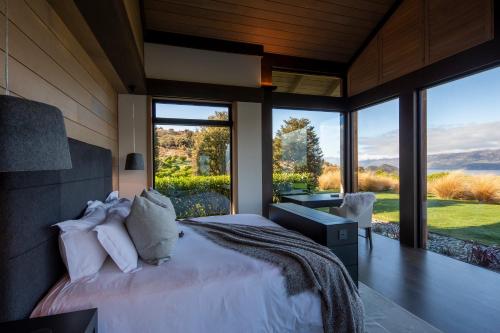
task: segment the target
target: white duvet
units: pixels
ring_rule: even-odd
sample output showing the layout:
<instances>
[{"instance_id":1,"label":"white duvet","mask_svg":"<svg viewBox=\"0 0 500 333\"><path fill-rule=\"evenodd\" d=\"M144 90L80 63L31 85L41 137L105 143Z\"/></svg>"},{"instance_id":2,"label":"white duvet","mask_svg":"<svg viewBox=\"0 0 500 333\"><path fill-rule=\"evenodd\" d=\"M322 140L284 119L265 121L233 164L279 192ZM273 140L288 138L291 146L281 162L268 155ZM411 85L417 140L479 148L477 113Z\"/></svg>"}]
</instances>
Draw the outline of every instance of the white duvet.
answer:
<instances>
[{"instance_id":1,"label":"white duvet","mask_svg":"<svg viewBox=\"0 0 500 333\"><path fill-rule=\"evenodd\" d=\"M98 308L98 330L105 333L150 332L215 332L219 333L266 332L322 332L321 304L319 296L311 291L290 297L286 294L283 277L278 268L267 263L221 247L197 234L187 227L180 226L185 234L177 243L171 260L157 267L140 262L140 269L128 274L124 273L108 258L98 275L91 279L70 284L68 278L63 278L36 307L31 316L35 317L91 308ZM240 215L200 218L196 220L255 225L277 225L259 215L241 214Z\"/></svg>"}]
</instances>

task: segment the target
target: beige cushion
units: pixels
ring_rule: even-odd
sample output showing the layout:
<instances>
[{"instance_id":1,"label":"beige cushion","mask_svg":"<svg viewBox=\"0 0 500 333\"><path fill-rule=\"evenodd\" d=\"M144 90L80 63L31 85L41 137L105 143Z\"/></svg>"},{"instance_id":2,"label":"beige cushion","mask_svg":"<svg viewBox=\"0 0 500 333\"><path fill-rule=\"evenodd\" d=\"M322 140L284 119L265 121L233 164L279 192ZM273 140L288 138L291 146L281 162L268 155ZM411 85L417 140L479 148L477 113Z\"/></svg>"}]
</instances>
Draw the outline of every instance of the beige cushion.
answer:
<instances>
[{"instance_id":1,"label":"beige cushion","mask_svg":"<svg viewBox=\"0 0 500 333\"><path fill-rule=\"evenodd\" d=\"M176 219L176 215L174 207L170 199L162 194L155 190L148 190L150 191L143 190L141 194L141 196L158 205L169 210L174 214L174 215Z\"/></svg>"},{"instance_id":2,"label":"beige cushion","mask_svg":"<svg viewBox=\"0 0 500 333\"><path fill-rule=\"evenodd\" d=\"M171 254L178 237L178 232L174 214L168 209L161 207L145 198L136 196L132 205L130 213L126 220L126 226L138 253L142 260L148 263L157 265L170 259Z\"/></svg>"}]
</instances>

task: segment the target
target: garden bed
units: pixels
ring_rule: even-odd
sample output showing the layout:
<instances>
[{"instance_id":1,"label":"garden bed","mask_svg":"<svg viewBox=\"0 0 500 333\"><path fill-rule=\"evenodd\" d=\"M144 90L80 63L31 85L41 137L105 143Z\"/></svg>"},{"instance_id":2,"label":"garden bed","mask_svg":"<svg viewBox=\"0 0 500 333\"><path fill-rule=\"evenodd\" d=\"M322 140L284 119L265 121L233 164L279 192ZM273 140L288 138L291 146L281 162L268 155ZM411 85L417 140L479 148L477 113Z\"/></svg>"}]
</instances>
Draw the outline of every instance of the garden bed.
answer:
<instances>
[{"instance_id":1,"label":"garden bed","mask_svg":"<svg viewBox=\"0 0 500 333\"><path fill-rule=\"evenodd\" d=\"M466 241L432 232L429 232L427 244L427 249L434 252L465 262L487 268L500 273L500 247L493 245L489 246L480 244L476 242ZM373 231L384 236L399 240L399 223L390 223L378 221L373 221Z\"/></svg>"}]
</instances>

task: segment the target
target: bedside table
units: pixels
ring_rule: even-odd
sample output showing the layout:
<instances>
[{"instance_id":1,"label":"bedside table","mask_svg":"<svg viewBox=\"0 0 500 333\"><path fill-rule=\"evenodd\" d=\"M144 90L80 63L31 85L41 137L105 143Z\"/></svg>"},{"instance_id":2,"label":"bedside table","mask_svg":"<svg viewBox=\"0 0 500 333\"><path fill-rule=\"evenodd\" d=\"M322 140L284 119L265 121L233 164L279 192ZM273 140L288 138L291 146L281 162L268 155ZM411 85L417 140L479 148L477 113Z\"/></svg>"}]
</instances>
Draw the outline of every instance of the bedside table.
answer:
<instances>
[{"instance_id":1,"label":"bedside table","mask_svg":"<svg viewBox=\"0 0 500 333\"><path fill-rule=\"evenodd\" d=\"M49 316L0 323L0 332L11 333L97 333L97 309L90 309L79 311Z\"/></svg>"},{"instance_id":2,"label":"bedside table","mask_svg":"<svg viewBox=\"0 0 500 333\"><path fill-rule=\"evenodd\" d=\"M271 204L269 210L269 219L285 228L299 232L315 241L315 242L328 247L342 262L347 269L355 283L358 284L358 224L354 221L293 203L280 203L276 204Z\"/></svg>"}]
</instances>

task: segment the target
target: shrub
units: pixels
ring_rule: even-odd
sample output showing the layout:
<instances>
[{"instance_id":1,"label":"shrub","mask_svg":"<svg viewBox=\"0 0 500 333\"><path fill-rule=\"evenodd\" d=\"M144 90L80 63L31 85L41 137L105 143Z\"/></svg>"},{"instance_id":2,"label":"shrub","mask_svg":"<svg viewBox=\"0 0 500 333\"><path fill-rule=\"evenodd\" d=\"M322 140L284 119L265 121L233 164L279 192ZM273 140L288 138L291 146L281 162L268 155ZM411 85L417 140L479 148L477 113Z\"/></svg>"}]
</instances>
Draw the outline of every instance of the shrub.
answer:
<instances>
[{"instance_id":1,"label":"shrub","mask_svg":"<svg viewBox=\"0 0 500 333\"><path fill-rule=\"evenodd\" d=\"M430 182L446 176L449 175L449 172L435 172L437 173L433 173L427 176L427 181Z\"/></svg>"},{"instance_id":2,"label":"shrub","mask_svg":"<svg viewBox=\"0 0 500 333\"><path fill-rule=\"evenodd\" d=\"M207 192L216 192L229 197L230 193L230 175L221 175L217 176L198 176L176 177L155 177L155 188L162 193L168 196L176 197L191 194Z\"/></svg>"},{"instance_id":3,"label":"shrub","mask_svg":"<svg viewBox=\"0 0 500 333\"><path fill-rule=\"evenodd\" d=\"M358 183L360 191L369 191L373 192L390 191L399 190L399 182L397 178L391 176L383 175L378 175L372 172L364 172L358 174Z\"/></svg>"},{"instance_id":4,"label":"shrub","mask_svg":"<svg viewBox=\"0 0 500 333\"><path fill-rule=\"evenodd\" d=\"M340 190L341 186L341 177L340 170L336 169L337 170L330 170L325 172L320 176L318 180L319 184L319 188L322 190Z\"/></svg>"},{"instance_id":5,"label":"shrub","mask_svg":"<svg viewBox=\"0 0 500 333\"><path fill-rule=\"evenodd\" d=\"M476 176L472 176L468 178L467 187L470 197L481 202L500 202L500 177L493 175L478 175Z\"/></svg>"},{"instance_id":6,"label":"shrub","mask_svg":"<svg viewBox=\"0 0 500 333\"><path fill-rule=\"evenodd\" d=\"M476 264L484 267L489 268L496 270L500 270L500 248L492 247L486 247L481 245L477 243L473 243L468 256L468 261L474 264Z\"/></svg>"},{"instance_id":7,"label":"shrub","mask_svg":"<svg viewBox=\"0 0 500 333\"><path fill-rule=\"evenodd\" d=\"M437 177L428 183L428 192L434 195L439 198L446 199L464 199L467 195L467 176L463 172L459 172L455 171L441 177Z\"/></svg>"},{"instance_id":8,"label":"shrub","mask_svg":"<svg viewBox=\"0 0 500 333\"><path fill-rule=\"evenodd\" d=\"M155 187L158 191L171 198L173 204L177 214L178 218L228 214L230 213L230 175L220 175L218 176L195 176L173 177L155 177Z\"/></svg>"},{"instance_id":9,"label":"shrub","mask_svg":"<svg viewBox=\"0 0 500 333\"><path fill-rule=\"evenodd\" d=\"M279 202L279 198L281 193L290 191L299 185L305 186L308 191L314 190L315 184L314 176L311 174L306 172L304 173L273 173L273 185L272 183L273 190L273 202Z\"/></svg>"}]
</instances>

